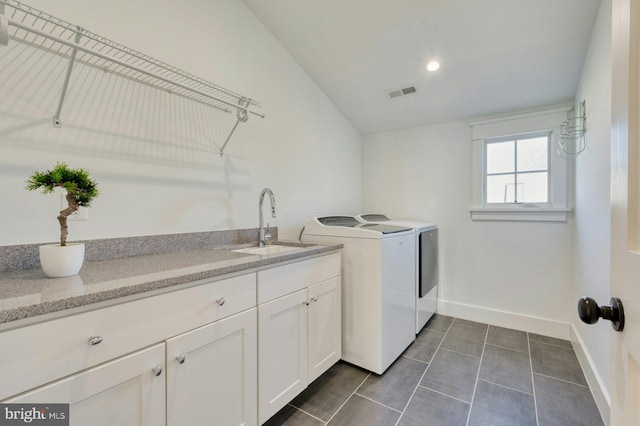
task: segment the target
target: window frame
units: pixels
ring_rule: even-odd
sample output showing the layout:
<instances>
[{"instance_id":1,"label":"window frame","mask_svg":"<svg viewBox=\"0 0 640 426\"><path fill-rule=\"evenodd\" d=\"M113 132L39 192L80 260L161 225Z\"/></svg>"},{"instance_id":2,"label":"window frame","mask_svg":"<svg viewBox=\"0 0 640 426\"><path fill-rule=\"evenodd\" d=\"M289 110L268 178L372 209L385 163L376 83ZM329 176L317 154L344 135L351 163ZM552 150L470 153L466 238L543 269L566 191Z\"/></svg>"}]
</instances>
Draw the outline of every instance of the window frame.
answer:
<instances>
[{"instance_id":1,"label":"window frame","mask_svg":"<svg viewBox=\"0 0 640 426\"><path fill-rule=\"evenodd\" d=\"M561 136L560 124L567 119L569 113L573 106L566 105L509 115L493 117L469 123L471 130L471 199L470 216L473 221L527 221L548 222L567 221L571 215L572 189L573 183L569 176L573 166L573 160L561 157L554 148L555 141ZM549 135L548 162L548 203L486 203L486 141L512 140L523 135Z\"/></svg>"},{"instance_id":2,"label":"window frame","mask_svg":"<svg viewBox=\"0 0 640 426\"><path fill-rule=\"evenodd\" d=\"M482 174L483 178L482 187L482 206L487 207L499 208L502 207L517 207L521 206L536 207L551 207L551 194L553 179L553 171L551 168L551 137L553 132L549 130L530 132L512 135L483 139L483 157ZM518 202L516 197L516 202L492 203L487 202L487 177L500 175L513 174L516 186L515 193L517 194L518 175L543 172L547 173L547 202ZM544 136L547 140L547 169L541 170L518 172L518 141L530 139L540 138ZM514 141L514 169L513 173L508 172L500 173L488 174L487 169L487 164L488 156L487 149L490 144L499 143L510 142Z\"/></svg>"}]
</instances>

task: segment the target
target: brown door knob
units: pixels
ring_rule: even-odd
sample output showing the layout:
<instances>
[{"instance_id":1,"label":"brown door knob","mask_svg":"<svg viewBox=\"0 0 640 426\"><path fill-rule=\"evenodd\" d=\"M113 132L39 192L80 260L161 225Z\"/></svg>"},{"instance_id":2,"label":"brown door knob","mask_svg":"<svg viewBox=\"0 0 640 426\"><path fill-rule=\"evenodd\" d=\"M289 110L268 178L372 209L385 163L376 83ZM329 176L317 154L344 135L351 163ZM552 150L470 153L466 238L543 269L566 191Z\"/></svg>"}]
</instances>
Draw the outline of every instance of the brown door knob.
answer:
<instances>
[{"instance_id":1,"label":"brown door knob","mask_svg":"<svg viewBox=\"0 0 640 426\"><path fill-rule=\"evenodd\" d=\"M601 318L608 320L612 322L612 326L615 331L622 331L624 327L624 311L622 303L620 299L615 297L611 298L610 302L611 306L599 306L595 300L589 297L584 297L578 300L578 315L582 321L588 324L594 324Z\"/></svg>"}]
</instances>

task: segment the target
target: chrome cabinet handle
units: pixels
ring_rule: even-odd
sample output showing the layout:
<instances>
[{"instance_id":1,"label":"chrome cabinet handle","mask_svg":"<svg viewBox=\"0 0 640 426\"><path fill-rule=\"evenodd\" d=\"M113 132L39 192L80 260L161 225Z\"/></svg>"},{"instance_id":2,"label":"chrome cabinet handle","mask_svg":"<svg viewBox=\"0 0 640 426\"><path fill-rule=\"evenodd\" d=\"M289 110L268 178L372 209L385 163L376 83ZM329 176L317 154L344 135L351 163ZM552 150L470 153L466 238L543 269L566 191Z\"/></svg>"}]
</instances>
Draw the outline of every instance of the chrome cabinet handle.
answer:
<instances>
[{"instance_id":1,"label":"chrome cabinet handle","mask_svg":"<svg viewBox=\"0 0 640 426\"><path fill-rule=\"evenodd\" d=\"M97 345L103 341L103 338L100 336L92 336L88 338L88 343L90 346L94 346Z\"/></svg>"},{"instance_id":2,"label":"chrome cabinet handle","mask_svg":"<svg viewBox=\"0 0 640 426\"><path fill-rule=\"evenodd\" d=\"M216 302L219 306L223 306L224 305L226 301L224 297L220 297L220 298L216 300Z\"/></svg>"},{"instance_id":3,"label":"chrome cabinet handle","mask_svg":"<svg viewBox=\"0 0 640 426\"><path fill-rule=\"evenodd\" d=\"M301 303L307 306L309 305L309 301L307 300L306 300Z\"/></svg>"},{"instance_id":4,"label":"chrome cabinet handle","mask_svg":"<svg viewBox=\"0 0 640 426\"><path fill-rule=\"evenodd\" d=\"M312 299L310 299L314 302L317 302L318 301L318 297L312 297Z\"/></svg>"},{"instance_id":5,"label":"chrome cabinet handle","mask_svg":"<svg viewBox=\"0 0 640 426\"><path fill-rule=\"evenodd\" d=\"M155 376L159 376L162 374L162 370L163 370L161 365L157 365L152 368L152 371Z\"/></svg>"},{"instance_id":6,"label":"chrome cabinet handle","mask_svg":"<svg viewBox=\"0 0 640 426\"><path fill-rule=\"evenodd\" d=\"M179 364L184 364L186 358L184 354L179 354L181 355L176 356L176 359Z\"/></svg>"}]
</instances>

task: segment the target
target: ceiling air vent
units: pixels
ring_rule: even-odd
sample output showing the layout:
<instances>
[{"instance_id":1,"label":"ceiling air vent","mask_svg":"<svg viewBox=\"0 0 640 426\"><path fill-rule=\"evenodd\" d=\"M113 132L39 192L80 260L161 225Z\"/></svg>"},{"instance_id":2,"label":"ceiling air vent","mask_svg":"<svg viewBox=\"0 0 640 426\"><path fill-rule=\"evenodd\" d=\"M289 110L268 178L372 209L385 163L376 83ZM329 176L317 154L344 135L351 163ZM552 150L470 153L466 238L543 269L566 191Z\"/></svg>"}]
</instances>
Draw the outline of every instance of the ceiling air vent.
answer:
<instances>
[{"instance_id":1,"label":"ceiling air vent","mask_svg":"<svg viewBox=\"0 0 640 426\"><path fill-rule=\"evenodd\" d=\"M416 93L416 88L413 86L408 86L408 87L397 89L390 90L386 90L385 93L389 99L393 99L409 95Z\"/></svg>"}]
</instances>

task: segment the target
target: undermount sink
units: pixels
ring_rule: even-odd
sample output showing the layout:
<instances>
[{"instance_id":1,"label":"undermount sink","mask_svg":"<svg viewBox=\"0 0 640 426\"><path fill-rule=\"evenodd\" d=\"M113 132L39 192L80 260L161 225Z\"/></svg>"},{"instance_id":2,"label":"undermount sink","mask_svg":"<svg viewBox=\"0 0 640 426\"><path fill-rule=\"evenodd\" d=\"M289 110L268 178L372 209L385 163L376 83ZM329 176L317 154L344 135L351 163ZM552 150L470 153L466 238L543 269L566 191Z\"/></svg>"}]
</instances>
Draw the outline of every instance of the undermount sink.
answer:
<instances>
[{"instance_id":1,"label":"undermount sink","mask_svg":"<svg viewBox=\"0 0 640 426\"><path fill-rule=\"evenodd\" d=\"M262 247L252 247L241 249L231 250L234 252L252 254L258 255L262 255L281 254L293 251L299 250L302 248L296 246L274 245L269 245Z\"/></svg>"}]
</instances>

